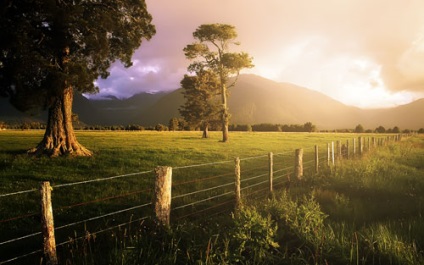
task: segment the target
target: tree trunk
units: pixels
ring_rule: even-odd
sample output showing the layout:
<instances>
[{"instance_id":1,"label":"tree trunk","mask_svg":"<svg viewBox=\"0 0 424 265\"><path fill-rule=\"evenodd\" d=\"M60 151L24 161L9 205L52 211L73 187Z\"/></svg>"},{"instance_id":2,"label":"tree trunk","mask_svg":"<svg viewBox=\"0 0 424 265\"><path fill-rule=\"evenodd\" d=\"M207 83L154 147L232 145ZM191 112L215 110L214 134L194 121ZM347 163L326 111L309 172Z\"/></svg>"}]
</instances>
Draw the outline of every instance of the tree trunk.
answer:
<instances>
[{"instance_id":1,"label":"tree trunk","mask_svg":"<svg viewBox=\"0 0 424 265\"><path fill-rule=\"evenodd\" d=\"M202 138L209 138L208 124L206 124L208 123L204 124L203 129L203 134Z\"/></svg>"},{"instance_id":2,"label":"tree trunk","mask_svg":"<svg viewBox=\"0 0 424 265\"><path fill-rule=\"evenodd\" d=\"M54 98L53 102L48 111L48 120L46 130L42 141L38 145L37 147L29 151L30 154L40 155L45 154L52 157L63 155L84 156L91 156L93 153L77 142L72 123L72 113L73 91L72 87L69 87L64 90L62 95Z\"/></svg>"},{"instance_id":3,"label":"tree trunk","mask_svg":"<svg viewBox=\"0 0 424 265\"><path fill-rule=\"evenodd\" d=\"M228 127L229 117L227 105L227 87L222 78L221 79L222 92L221 90L222 98L222 109L223 107L222 114L222 122L223 142L228 142L228 137L229 139L228 132Z\"/></svg>"},{"instance_id":4,"label":"tree trunk","mask_svg":"<svg viewBox=\"0 0 424 265\"><path fill-rule=\"evenodd\" d=\"M228 121L227 119L223 121L223 142L228 142L229 135L228 134Z\"/></svg>"}]
</instances>

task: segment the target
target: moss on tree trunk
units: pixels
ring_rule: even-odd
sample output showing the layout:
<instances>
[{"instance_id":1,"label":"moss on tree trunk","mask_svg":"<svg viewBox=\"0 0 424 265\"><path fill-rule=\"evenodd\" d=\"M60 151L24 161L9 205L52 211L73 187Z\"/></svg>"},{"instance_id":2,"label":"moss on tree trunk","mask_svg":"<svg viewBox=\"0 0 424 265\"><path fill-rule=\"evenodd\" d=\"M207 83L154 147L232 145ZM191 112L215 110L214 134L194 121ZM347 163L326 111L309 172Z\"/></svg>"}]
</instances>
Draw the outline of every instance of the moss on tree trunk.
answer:
<instances>
[{"instance_id":1,"label":"moss on tree trunk","mask_svg":"<svg viewBox=\"0 0 424 265\"><path fill-rule=\"evenodd\" d=\"M64 90L63 94L54 98L48 112L48 120L46 130L43 138L36 148L29 150L28 154L43 155L47 155L52 157L64 155L83 156L91 156L92 152L87 149L78 142L75 135L72 123L72 111L73 91L72 86Z\"/></svg>"}]
</instances>

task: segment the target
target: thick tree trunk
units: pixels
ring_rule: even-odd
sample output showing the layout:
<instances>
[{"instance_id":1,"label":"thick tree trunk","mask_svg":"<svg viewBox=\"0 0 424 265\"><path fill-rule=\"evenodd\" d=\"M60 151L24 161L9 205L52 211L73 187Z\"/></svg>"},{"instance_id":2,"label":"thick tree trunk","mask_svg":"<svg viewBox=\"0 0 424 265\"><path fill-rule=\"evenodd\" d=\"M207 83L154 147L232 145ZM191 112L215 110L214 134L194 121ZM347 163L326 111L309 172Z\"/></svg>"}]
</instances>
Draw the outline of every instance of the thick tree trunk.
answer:
<instances>
[{"instance_id":1,"label":"thick tree trunk","mask_svg":"<svg viewBox=\"0 0 424 265\"><path fill-rule=\"evenodd\" d=\"M92 152L88 150L80 144L78 142L75 135L72 123L72 113L73 91L72 87L69 87L64 90L63 95L54 98L53 103L50 107L48 113L48 121L43 140L39 143L37 147L29 151L29 153L38 155L45 154L49 156L71 155L76 156L91 156Z\"/></svg>"}]
</instances>

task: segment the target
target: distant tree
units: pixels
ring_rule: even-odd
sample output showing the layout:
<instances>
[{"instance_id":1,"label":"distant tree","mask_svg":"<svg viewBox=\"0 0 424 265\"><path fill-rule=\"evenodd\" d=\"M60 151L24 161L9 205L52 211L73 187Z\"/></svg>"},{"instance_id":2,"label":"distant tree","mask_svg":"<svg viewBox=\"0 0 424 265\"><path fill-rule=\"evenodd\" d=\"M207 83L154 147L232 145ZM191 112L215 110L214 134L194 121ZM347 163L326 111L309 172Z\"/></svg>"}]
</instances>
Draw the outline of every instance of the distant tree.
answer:
<instances>
[{"instance_id":1,"label":"distant tree","mask_svg":"<svg viewBox=\"0 0 424 265\"><path fill-rule=\"evenodd\" d=\"M188 68L190 72L198 73L204 70L208 70L214 72L218 77L218 84L220 89L221 99L221 117L223 137L223 142L228 142L228 125L230 117L227 104L228 88L234 86L241 69L253 67L252 59L246 52L236 53L229 52L229 48L230 44L239 44L235 41L237 34L234 26L225 24L203 24L197 28L193 35L197 42L187 45L184 49L185 57L191 60L201 59L192 63ZM235 76L235 80L232 84L228 84L229 80L231 76Z\"/></svg>"},{"instance_id":2,"label":"distant tree","mask_svg":"<svg viewBox=\"0 0 424 265\"><path fill-rule=\"evenodd\" d=\"M357 133L364 133L364 131L365 131L363 126L360 124L358 124L355 128L354 132Z\"/></svg>"},{"instance_id":3,"label":"distant tree","mask_svg":"<svg viewBox=\"0 0 424 265\"><path fill-rule=\"evenodd\" d=\"M188 123L186 122L184 118L178 118L178 130L183 131L190 131L190 127Z\"/></svg>"},{"instance_id":4,"label":"distant tree","mask_svg":"<svg viewBox=\"0 0 424 265\"><path fill-rule=\"evenodd\" d=\"M386 131L386 129L382 126L380 126L376 128L375 131L375 132L380 133L385 133Z\"/></svg>"},{"instance_id":5,"label":"distant tree","mask_svg":"<svg viewBox=\"0 0 424 265\"><path fill-rule=\"evenodd\" d=\"M176 117L172 118L171 118L169 122L168 129L169 127L169 131L175 131L179 130L179 122L178 118L174 118Z\"/></svg>"},{"instance_id":6,"label":"distant tree","mask_svg":"<svg viewBox=\"0 0 424 265\"><path fill-rule=\"evenodd\" d=\"M280 125L268 123L264 123L262 124L258 124L252 125L252 130L258 132L276 132L281 131L281 127L278 126Z\"/></svg>"},{"instance_id":7,"label":"distant tree","mask_svg":"<svg viewBox=\"0 0 424 265\"><path fill-rule=\"evenodd\" d=\"M399 127L395 126L392 130L392 133L400 133L400 131Z\"/></svg>"},{"instance_id":8,"label":"distant tree","mask_svg":"<svg viewBox=\"0 0 424 265\"><path fill-rule=\"evenodd\" d=\"M203 131L203 138L209 138L208 130L210 125L219 121L219 100L218 95L220 90L218 77L214 72L207 70L201 70L194 76L185 75L181 83L183 90L183 94L186 101L183 106L179 109L181 115L189 125L196 128L200 127Z\"/></svg>"},{"instance_id":9,"label":"distant tree","mask_svg":"<svg viewBox=\"0 0 424 265\"><path fill-rule=\"evenodd\" d=\"M420 128L418 131L419 134L423 134L424 132L424 128Z\"/></svg>"},{"instance_id":10,"label":"distant tree","mask_svg":"<svg viewBox=\"0 0 424 265\"><path fill-rule=\"evenodd\" d=\"M168 129L169 128L165 125L161 124L157 124L155 127L155 130L158 131L167 131Z\"/></svg>"},{"instance_id":11,"label":"distant tree","mask_svg":"<svg viewBox=\"0 0 424 265\"><path fill-rule=\"evenodd\" d=\"M252 132L253 128L252 130L252 125L249 124L245 125L238 125L234 124L229 126L229 130L234 131L239 131Z\"/></svg>"},{"instance_id":12,"label":"distant tree","mask_svg":"<svg viewBox=\"0 0 424 265\"><path fill-rule=\"evenodd\" d=\"M150 39L155 33L155 27L151 24L152 16L148 13L144 0L74 1L58 0L54 1L42 0L22 1L4 0L0 2L0 95L9 98L11 103L19 110L24 111L34 108L48 108L48 120L44 137L32 153L53 156L67 154L89 156L93 154L77 142L72 123L72 105L74 92L83 93L97 93L98 89L93 82L99 77L106 78L109 74L108 69L115 60L121 60L126 67L131 66L131 56L141 43L142 39Z\"/></svg>"},{"instance_id":13,"label":"distant tree","mask_svg":"<svg viewBox=\"0 0 424 265\"><path fill-rule=\"evenodd\" d=\"M308 122L306 123L305 123L303 127L304 127L304 131L307 132L315 132L316 130L316 126L311 123L312 122Z\"/></svg>"}]
</instances>

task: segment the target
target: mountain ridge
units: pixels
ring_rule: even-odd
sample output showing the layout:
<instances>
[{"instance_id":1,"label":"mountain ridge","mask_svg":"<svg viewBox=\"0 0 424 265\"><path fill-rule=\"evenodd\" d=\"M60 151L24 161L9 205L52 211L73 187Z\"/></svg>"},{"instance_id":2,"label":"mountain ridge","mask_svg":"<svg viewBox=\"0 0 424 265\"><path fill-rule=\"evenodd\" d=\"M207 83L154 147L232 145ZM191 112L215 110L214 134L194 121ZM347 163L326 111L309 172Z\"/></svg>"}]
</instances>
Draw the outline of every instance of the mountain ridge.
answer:
<instances>
[{"instance_id":1,"label":"mountain ridge","mask_svg":"<svg viewBox=\"0 0 424 265\"><path fill-rule=\"evenodd\" d=\"M240 75L236 86L231 88L228 102L229 110L232 116L230 123L235 124L258 124L263 123L286 124L303 124L310 121L320 129L340 129L353 128L360 123L364 128L374 129L379 126L390 128L397 126L402 129L418 129L424 127L424 118L419 114L424 113L424 98L405 105L384 109L364 109L346 105L320 92L288 83L280 83L255 75ZM112 96L102 100L90 100L81 95L76 94L74 98L74 112L78 114L81 121L88 124L109 126L116 125L139 124L145 126L152 126L159 123L167 124L171 118L180 116L178 110L184 101L181 88L168 92L162 92L154 94L146 92L137 94L127 99L119 99ZM15 117L19 119L29 118L29 116L18 112L11 106L5 106L5 99L1 99L0 110L0 120L9 120ZM41 114L39 118L45 120L45 114Z\"/></svg>"}]
</instances>

